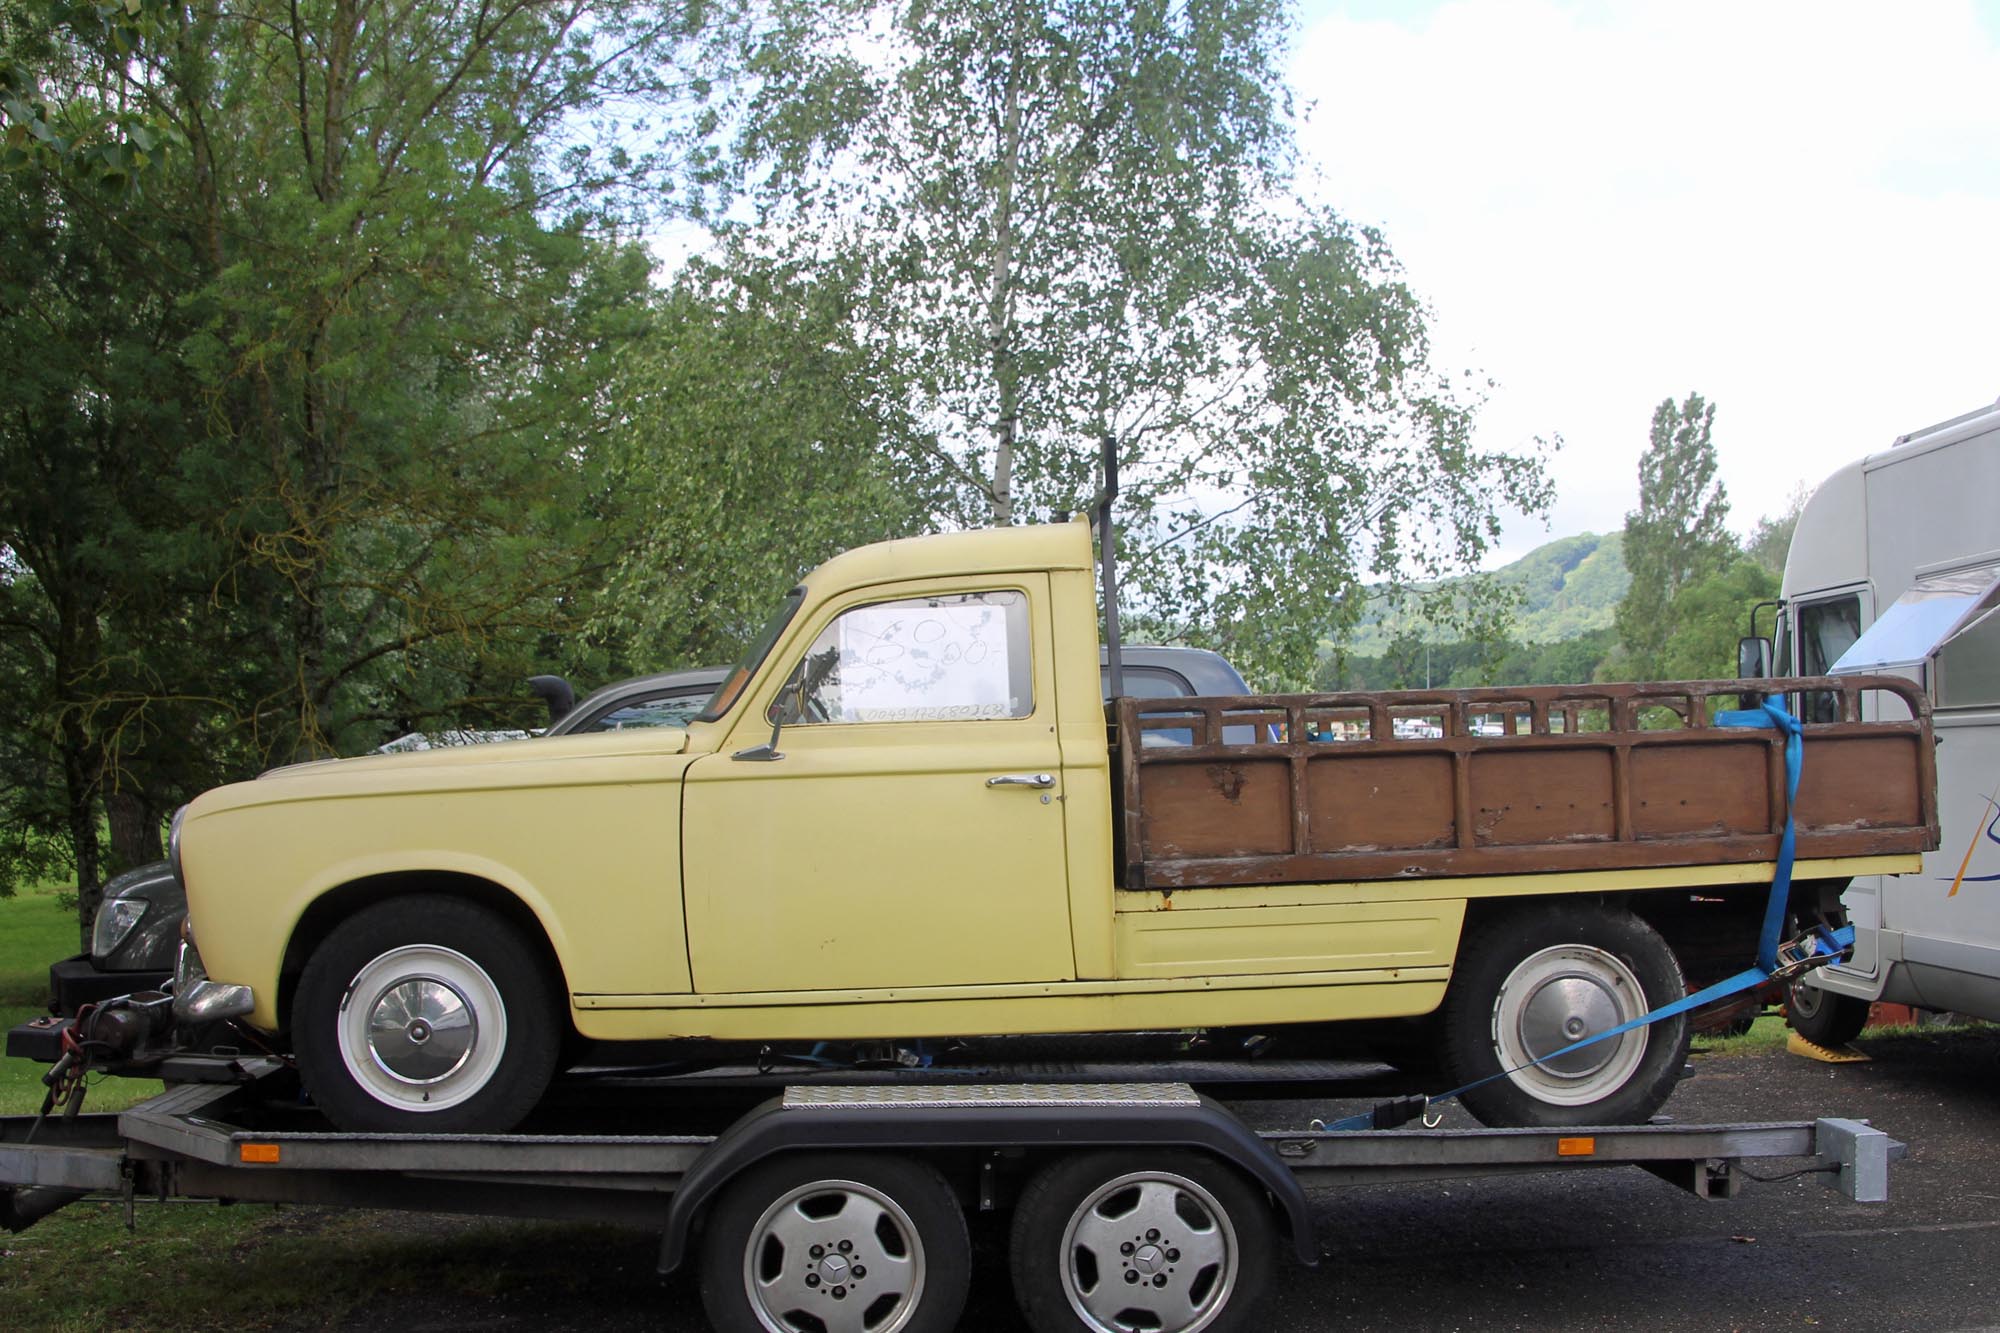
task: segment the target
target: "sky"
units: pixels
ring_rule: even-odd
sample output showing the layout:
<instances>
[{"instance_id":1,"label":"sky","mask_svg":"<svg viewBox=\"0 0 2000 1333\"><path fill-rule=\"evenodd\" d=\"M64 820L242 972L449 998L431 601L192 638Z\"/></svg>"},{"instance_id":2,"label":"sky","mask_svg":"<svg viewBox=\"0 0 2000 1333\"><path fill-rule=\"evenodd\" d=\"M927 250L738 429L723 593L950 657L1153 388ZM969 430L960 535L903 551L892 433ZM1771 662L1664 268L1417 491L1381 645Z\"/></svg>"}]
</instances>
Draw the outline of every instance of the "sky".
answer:
<instances>
[{"instance_id":1,"label":"sky","mask_svg":"<svg viewBox=\"0 0 2000 1333\"><path fill-rule=\"evenodd\" d=\"M1655 406L1697 391L1716 406L1713 439L1739 531L1784 508L1795 490L1905 434L2000 399L2000 0L1856 4L1683 0L1564 4L1543 0L1307 0L1290 70L1305 113L1300 143L1318 195L1353 221L1380 226L1431 311L1435 367L1476 369L1498 382L1480 415L1479 442L1503 449L1555 434L1565 442L1551 463L1558 498L1548 521L1510 516L1495 565L1558 535L1617 529L1637 502L1637 464Z\"/></svg>"}]
</instances>

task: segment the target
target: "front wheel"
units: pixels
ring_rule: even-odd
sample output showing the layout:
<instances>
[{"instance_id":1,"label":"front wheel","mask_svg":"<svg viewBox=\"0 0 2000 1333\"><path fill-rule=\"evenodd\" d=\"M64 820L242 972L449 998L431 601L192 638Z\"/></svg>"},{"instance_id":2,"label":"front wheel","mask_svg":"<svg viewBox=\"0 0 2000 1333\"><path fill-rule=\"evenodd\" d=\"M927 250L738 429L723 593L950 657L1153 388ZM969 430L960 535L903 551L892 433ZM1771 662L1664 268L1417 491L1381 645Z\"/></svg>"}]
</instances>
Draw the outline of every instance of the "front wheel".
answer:
<instances>
[{"instance_id":1,"label":"front wheel","mask_svg":"<svg viewBox=\"0 0 2000 1333\"><path fill-rule=\"evenodd\" d=\"M1643 1123L1666 1101L1680 1073L1689 1044L1689 1026L1684 1013L1559 1056L1555 1053L1585 1037L1622 1025L1687 993L1678 963L1662 937L1633 914L1585 904L1560 904L1495 917L1468 935L1442 1011L1442 1061L1455 1084L1480 1083L1461 1099L1482 1122L1495 1127Z\"/></svg>"},{"instance_id":2,"label":"front wheel","mask_svg":"<svg viewBox=\"0 0 2000 1333\"><path fill-rule=\"evenodd\" d=\"M1805 1039L1823 1047L1835 1048L1844 1046L1858 1037L1867 1025L1871 1008L1868 1001L1813 986L1808 980L1802 979L1790 983L1786 992L1786 1010L1788 1025Z\"/></svg>"},{"instance_id":3,"label":"front wheel","mask_svg":"<svg viewBox=\"0 0 2000 1333\"><path fill-rule=\"evenodd\" d=\"M1254 1307L1268 1283L1273 1235L1270 1211L1261 1193L1227 1167L1198 1154L1113 1152L1071 1157L1051 1165L1029 1183L1016 1208L1009 1255L1017 1301L1036 1333L1222 1332L1253 1326Z\"/></svg>"},{"instance_id":4,"label":"front wheel","mask_svg":"<svg viewBox=\"0 0 2000 1333\"><path fill-rule=\"evenodd\" d=\"M506 919L475 903L434 894L378 902L343 922L313 951L300 981L291 1028L301 1075L320 1110L339 1128L356 1131L503 1132L517 1124L539 1100L554 1072L558 1048L556 991L541 960Z\"/></svg>"},{"instance_id":5,"label":"front wheel","mask_svg":"<svg viewBox=\"0 0 2000 1333\"><path fill-rule=\"evenodd\" d=\"M701 1292L711 1326L720 1333L950 1333L963 1308L970 1279L970 1248L963 1214L945 1178L926 1163L873 1154L812 1154L784 1155L747 1172L730 1186L708 1219L701 1270Z\"/></svg>"}]
</instances>

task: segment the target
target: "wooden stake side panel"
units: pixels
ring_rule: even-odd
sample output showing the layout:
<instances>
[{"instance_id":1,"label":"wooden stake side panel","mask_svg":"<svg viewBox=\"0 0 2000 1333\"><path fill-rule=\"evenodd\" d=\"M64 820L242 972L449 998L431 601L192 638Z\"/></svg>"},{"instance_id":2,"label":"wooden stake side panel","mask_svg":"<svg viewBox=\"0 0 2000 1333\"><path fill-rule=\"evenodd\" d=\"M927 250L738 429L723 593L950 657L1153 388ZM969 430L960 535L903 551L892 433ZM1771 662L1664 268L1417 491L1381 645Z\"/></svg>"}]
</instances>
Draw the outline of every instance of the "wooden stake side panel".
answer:
<instances>
[{"instance_id":1,"label":"wooden stake side panel","mask_svg":"<svg viewBox=\"0 0 2000 1333\"><path fill-rule=\"evenodd\" d=\"M1774 859L1786 818L1783 737L1777 730L1717 727L1715 713L1736 707L1745 682L1711 681L1207 698L1117 699L1111 706L1120 793L1120 884L1130 890L1720 864ZM1807 724L1796 824L1800 859L1921 852L1939 843L1929 703L1906 679L1873 676L1764 680L1764 693L1832 695L1841 721ZM1907 719L1863 721L1862 700L1872 692L1895 697Z\"/></svg>"}]
</instances>

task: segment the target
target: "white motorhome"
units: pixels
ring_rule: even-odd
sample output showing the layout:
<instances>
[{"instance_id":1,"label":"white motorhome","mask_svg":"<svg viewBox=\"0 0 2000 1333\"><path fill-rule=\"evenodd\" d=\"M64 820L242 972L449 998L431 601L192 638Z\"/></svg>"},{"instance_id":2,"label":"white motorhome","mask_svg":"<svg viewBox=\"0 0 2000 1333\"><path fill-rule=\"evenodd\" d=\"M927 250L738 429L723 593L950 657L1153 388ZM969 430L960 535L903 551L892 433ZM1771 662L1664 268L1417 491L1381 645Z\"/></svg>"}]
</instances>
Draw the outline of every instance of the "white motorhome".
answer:
<instances>
[{"instance_id":1,"label":"white motorhome","mask_svg":"<svg viewBox=\"0 0 2000 1333\"><path fill-rule=\"evenodd\" d=\"M1776 667L1802 675L1878 672L1903 675L1921 684L1934 707L1942 842L1918 875L1856 878L1842 899L1857 936L1854 957L1793 988L1792 1024L1815 1041L1842 1043L1864 1027L1870 1001L1882 1000L2000 1020L2000 403L1902 437L1890 448L1842 468L1817 489L1800 515L1783 578ZM1809 696L1794 702L1811 721L1828 701Z\"/></svg>"}]
</instances>

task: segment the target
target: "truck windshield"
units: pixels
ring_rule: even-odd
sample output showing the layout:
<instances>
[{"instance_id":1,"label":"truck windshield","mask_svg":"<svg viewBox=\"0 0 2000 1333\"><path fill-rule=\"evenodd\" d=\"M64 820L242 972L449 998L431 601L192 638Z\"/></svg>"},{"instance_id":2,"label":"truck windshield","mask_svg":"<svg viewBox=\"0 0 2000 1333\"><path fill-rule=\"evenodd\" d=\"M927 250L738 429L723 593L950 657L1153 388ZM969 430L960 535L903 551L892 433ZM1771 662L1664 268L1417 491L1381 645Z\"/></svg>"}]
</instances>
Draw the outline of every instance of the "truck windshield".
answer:
<instances>
[{"instance_id":1,"label":"truck windshield","mask_svg":"<svg viewBox=\"0 0 2000 1333\"><path fill-rule=\"evenodd\" d=\"M748 680L755 674L779 637L804 600L806 589L801 585L789 592L780 607L760 631L745 654L731 670L694 720L707 722L719 719L736 701Z\"/></svg>"}]
</instances>

